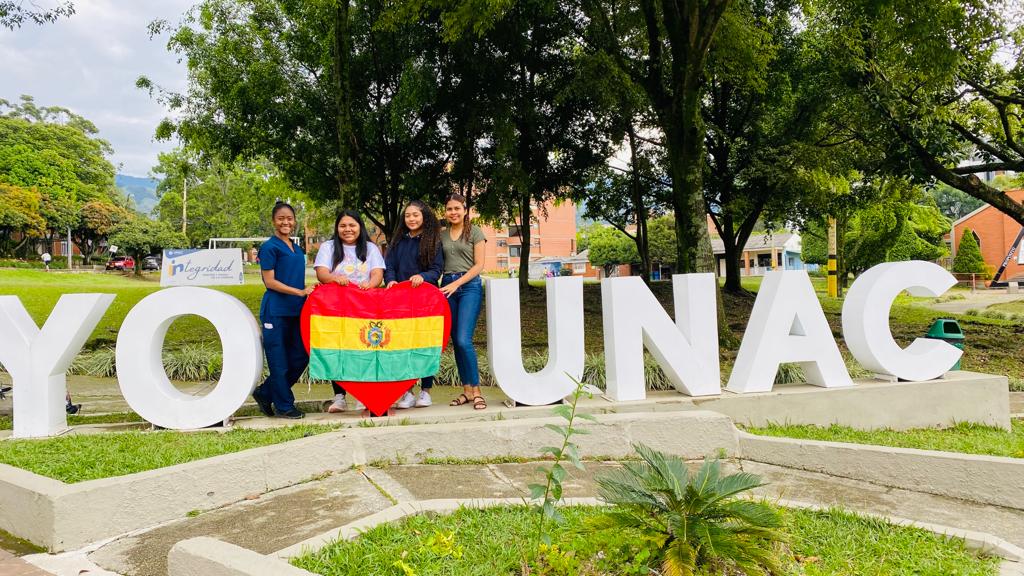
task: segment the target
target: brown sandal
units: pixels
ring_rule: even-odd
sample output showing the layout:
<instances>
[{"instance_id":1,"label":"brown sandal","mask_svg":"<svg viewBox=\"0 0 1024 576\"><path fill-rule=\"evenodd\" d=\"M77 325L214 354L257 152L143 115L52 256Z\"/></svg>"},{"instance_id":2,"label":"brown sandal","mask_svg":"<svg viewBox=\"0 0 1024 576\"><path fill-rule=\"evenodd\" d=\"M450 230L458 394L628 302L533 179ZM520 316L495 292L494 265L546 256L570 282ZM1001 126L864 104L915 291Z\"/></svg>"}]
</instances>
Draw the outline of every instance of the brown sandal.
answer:
<instances>
[{"instance_id":1,"label":"brown sandal","mask_svg":"<svg viewBox=\"0 0 1024 576\"><path fill-rule=\"evenodd\" d=\"M482 396L476 396L473 398L474 410L483 410L487 408L487 404L485 400Z\"/></svg>"},{"instance_id":2,"label":"brown sandal","mask_svg":"<svg viewBox=\"0 0 1024 576\"><path fill-rule=\"evenodd\" d=\"M470 402L470 400L464 393L461 394L450 402L449 406L460 406Z\"/></svg>"}]
</instances>

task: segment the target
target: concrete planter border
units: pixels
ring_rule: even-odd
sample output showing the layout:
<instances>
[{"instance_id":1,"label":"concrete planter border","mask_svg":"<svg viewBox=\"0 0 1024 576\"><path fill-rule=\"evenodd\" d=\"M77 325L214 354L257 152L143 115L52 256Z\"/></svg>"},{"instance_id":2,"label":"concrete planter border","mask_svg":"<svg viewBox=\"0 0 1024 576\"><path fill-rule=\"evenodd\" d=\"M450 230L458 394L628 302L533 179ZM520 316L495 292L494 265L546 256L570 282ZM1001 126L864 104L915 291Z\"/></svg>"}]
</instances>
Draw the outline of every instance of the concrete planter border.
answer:
<instances>
[{"instance_id":1,"label":"concrete planter border","mask_svg":"<svg viewBox=\"0 0 1024 576\"><path fill-rule=\"evenodd\" d=\"M884 486L957 498L974 502L1024 510L1024 459L858 444L759 436L740 431L739 440L741 459L869 482Z\"/></svg>"},{"instance_id":2,"label":"concrete planter border","mask_svg":"<svg viewBox=\"0 0 1024 576\"><path fill-rule=\"evenodd\" d=\"M505 456L536 458L543 446L554 444L557 437L543 426L565 422L560 418L538 418L501 421L347 429L130 475L69 484L0 464L0 528L54 552L78 548L87 544L185 516L189 511L213 509L254 495L290 486L328 472L379 461L422 462L430 458L489 459ZM646 414L611 414L598 416L598 422L579 422L593 433L575 437L582 457L623 458L633 453L632 444L638 442L691 459L721 453L730 458L738 453L738 433L728 416L703 411Z\"/></svg>"},{"instance_id":3,"label":"concrete planter border","mask_svg":"<svg viewBox=\"0 0 1024 576\"><path fill-rule=\"evenodd\" d=\"M375 526L425 512L448 513L463 507L478 508L522 504L522 498L485 498L468 500L452 499L441 499L405 502L337 528L269 555L264 555L211 538L194 538L180 542L173 547L168 557L168 576L316 576L309 572L295 567L288 563L289 559L317 550L339 539L351 540ZM989 534L883 515L859 513L863 516L879 518L900 526L917 527L942 536L962 539L968 549L983 552L1014 563L1024 561L1024 550L999 538ZM818 505L792 500L780 500L776 503L784 507L814 510L824 509ZM601 502L595 498L572 498L563 500L564 505L597 505Z\"/></svg>"},{"instance_id":4,"label":"concrete planter border","mask_svg":"<svg viewBox=\"0 0 1024 576\"><path fill-rule=\"evenodd\" d=\"M598 413L598 423L580 423L597 433L575 437L583 457L621 458L631 454L634 442L691 459L717 454L869 481L875 483L1024 509L1024 460L756 437L737 431L732 423L794 422L820 424L861 422L861 428L891 425L904 412L915 426L940 426L966 421L1009 427L1009 407L1005 378L964 372L931 382L869 383L846 389L826 389L807 385L781 386L771 393L698 398L663 394L643 402L588 403L587 411ZM555 442L555 436L543 428L545 424L565 422L559 418L537 417L550 412L549 406L505 411L518 417L507 420L346 429L292 441L120 477L68 484L0 464L0 528L57 553L182 517L192 510L208 510L355 465L386 461L415 463L444 457L457 460L488 459L505 456L536 458L542 447Z\"/></svg>"}]
</instances>

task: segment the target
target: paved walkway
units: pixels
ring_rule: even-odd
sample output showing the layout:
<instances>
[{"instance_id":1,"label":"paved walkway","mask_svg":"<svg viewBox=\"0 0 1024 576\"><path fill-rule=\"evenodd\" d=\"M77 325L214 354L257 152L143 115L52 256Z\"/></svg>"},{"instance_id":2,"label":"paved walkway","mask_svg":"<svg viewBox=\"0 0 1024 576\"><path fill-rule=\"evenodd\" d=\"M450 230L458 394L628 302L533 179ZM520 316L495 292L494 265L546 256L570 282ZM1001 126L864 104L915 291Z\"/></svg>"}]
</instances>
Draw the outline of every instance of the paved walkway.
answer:
<instances>
[{"instance_id":1,"label":"paved walkway","mask_svg":"<svg viewBox=\"0 0 1024 576\"><path fill-rule=\"evenodd\" d=\"M964 295L966 299L949 301L938 303L925 303L924 306L939 311L956 314L963 314L969 310L974 309L980 310L992 305L1024 300L1024 294L1009 294L1004 290L979 290L975 292L965 291L959 291L955 293Z\"/></svg>"},{"instance_id":2,"label":"paved walkway","mask_svg":"<svg viewBox=\"0 0 1024 576\"><path fill-rule=\"evenodd\" d=\"M395 502L440 498L513 497L527 495L527 483L538 481L537 463L477 465L406 465L348 471L166 524L148 531L113 541L90 554L88 559L104 569L127 576L151 576L166 573L166 555L175 542L195 536L210 536L263 553L269 554L390 506ZM744 461L727 465L761 475L769 484L759 494L771 498L783 498L828 506L838 506L862 512L895 516L994 534L1024 547L1024 511L968 503L963 501ZM595 496L595 475L617 464L590 462L585 472L575 473L565 484L565 497Z\"/></svg>"}]
</instances>

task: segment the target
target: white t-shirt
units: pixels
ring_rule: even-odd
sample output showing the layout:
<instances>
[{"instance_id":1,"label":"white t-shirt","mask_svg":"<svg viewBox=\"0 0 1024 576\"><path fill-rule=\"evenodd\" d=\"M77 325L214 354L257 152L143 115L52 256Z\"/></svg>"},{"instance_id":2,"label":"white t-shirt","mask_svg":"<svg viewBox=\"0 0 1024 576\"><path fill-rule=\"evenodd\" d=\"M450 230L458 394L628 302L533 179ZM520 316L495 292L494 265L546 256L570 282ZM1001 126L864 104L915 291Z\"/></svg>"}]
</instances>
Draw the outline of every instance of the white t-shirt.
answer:
<instances>
[{"instance_id":1,"label":"white t-shirt","mask_svg":"<svg viewBox=\"0 0 1024 576\"><path fill-rule=\"evenodd\" d=\"M375 269L386 269L385 262L380 250L376 244L369 242L367 246L366 262L357 259L355 245L343 245L344 257L332 273L341 274L347 277L350 282L361 283L369 279L371 271ZM330 240L321 243L314 261L314 269L318 267L331 268L334 256L334 241Z\"/></svg>"},{"instance_id":2,"label":"white t-shirt","mask_svg":"<svg viewBox=\"0 0 1024 576\"><path fill-rule=\"evenodd\" d=\"M41 258L43 262L47 262L51 261L51 256L48 252L44 252L41 256Z\"/></svg>"}]
</instances>

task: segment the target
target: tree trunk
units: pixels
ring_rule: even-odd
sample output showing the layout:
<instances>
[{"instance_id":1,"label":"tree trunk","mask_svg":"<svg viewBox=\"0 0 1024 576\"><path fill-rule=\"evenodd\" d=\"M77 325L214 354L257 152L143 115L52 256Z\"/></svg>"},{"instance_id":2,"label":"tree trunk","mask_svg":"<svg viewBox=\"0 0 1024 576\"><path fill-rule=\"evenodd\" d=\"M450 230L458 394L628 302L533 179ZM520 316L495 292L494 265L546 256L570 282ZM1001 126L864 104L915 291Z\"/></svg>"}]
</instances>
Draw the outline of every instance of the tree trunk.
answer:
<instances>
[{"instance_id":1,"label":"tree trunk","mask_svg":"<svg viewBox=\"0 0 1024 576\"><path fill-rule=\"evenodd\" d=\"M650 256L650 250L648 230L648 212L647 207L643 200L643 186L640 179L637 150L637 141L634 127L630 121L627 130L631 152L631 187L636 216L637 229L634 237L641 263L642 277L645 283L650 284L652 263Z\"/></svg>"},{"instance_id":2,"label":"tree trunk","mask_svg":"<svg viewBox=\"0 0 1024 576\"><path fill-rule=\"evenodd\" d=\"M357 141L352 123L352 95L350 81L351 49L351 34L349 16L349 0L337 0L333 41L333 61L332 77L335 91L336 125L339 166L335 175L341 205L345 207L357 206L355 179L355 159L358 152Z\"/></svg>"},{"instance_id":3,"label":"tree trunk","mask_svg":"<svg viewBox=\"0 0 1024 576\"><path fill-rule=\"evenodd\" d=\"M691 86L681 97L677 95L677 99L681 99L679 114L663 114L663 125L670 128L667 132L670 166L672 177L672 202L676 227L676 273L692 273L698 270L702 238L707 236L705 208L702 186L703 152L703 128L701 120L699 103L700 91L699 86ZM677 118L677 122L672 125L672 121Z\"/></svg>"},{"instance_id":4,"label":"tree trunk","mask_svg":"<svg viewBox=\"0 0 1024 576\"><path fill-rule=\"evenodd\" d=\"M726 271L724 286L723 287L724 291L732 293L738 293L742 292L741 279L741 268L739 259L741 254L741 251L732 237L721 236L724 246L724 255Z\"/></svg>"},{"instance_id":5,"label":"tree trunk","mask_svg":"<svg viewBox=\"0 0 1024 576\"><path fill-rule=\"evenodd\" d=\"M529 284L529 259L531 244L531 227L532 212L530 208L530 196L529 192L522 192L519 199L519 207L520 217L519 234L521 242L520 252L519 275L519 286L522 291L528 290Z\"/></svg>"}]
</instances>

